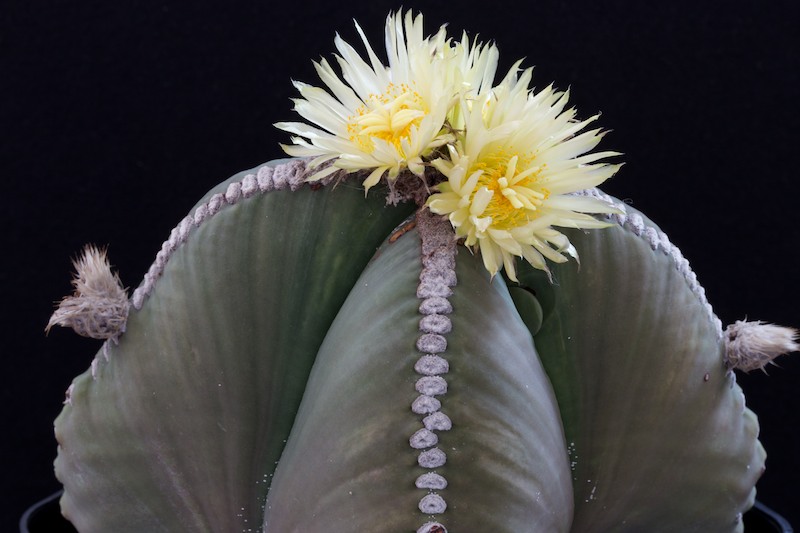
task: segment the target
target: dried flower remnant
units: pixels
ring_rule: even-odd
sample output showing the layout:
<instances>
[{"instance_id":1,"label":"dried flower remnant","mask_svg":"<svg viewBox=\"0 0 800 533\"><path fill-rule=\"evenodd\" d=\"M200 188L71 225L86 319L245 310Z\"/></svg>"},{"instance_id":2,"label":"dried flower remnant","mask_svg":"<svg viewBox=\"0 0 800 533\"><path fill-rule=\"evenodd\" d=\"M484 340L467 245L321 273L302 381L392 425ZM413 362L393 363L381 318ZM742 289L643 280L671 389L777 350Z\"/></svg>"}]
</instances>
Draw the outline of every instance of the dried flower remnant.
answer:
<instances>
[{"instance_id":1,"label":"dried flower remnant","mask_svg":"<svg viewBox=\"0 0 800 533\"><path fill-rule=\"evenodd\" d=\"M75 289L73 295L65 297L60 303L47 324L46 331L55 325L72 328L78 335L98 339L110 339L115 338L124 331L130 306L126 291L123 287L118 275L112 272L107 257L106 250L102 250L92 245L87 245L80 257L73 261L76 273L72 283Z\"/></svg>"},{"instance_id":2,"label":"dried flower remnant","mask_svg":"<svg viewBox=\"0 0 800 533\"><path fill-rule=\"evenodd\" d=\"M726 351L725 355L726 363L731 367L747 372L757 369L762 369L779 356L800 350L800 346L797 342L798 338L798 331L791 328L765 323L761 321L745 321L737 321L726 328L724 335Z\"/></svg>"}]
</instances>

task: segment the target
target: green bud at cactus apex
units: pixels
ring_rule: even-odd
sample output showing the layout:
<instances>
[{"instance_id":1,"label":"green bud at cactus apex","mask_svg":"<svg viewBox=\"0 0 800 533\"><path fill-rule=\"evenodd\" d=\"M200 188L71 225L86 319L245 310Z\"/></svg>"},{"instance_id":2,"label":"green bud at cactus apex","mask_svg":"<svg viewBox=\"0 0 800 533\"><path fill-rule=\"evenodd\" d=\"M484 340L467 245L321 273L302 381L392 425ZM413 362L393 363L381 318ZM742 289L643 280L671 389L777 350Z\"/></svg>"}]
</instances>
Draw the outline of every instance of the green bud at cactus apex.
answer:
<instances>
[{"instance_id":1,"label":"green bud at cactus apex","mask_svg":"<svg viewBox=\"0 0 800 533\"><path fill-rule=\"evenodd\" d=\"M567 93L529 90L531 73L514 67L498 85L493 83L497 59L495 46L446 38L445 29L423 38L421 15L394 13L387 18L387 68L364 39L369 61L337 37L343 81L324 60L315 66L328 91L298 82L297 112L307 121L277 124L295 135L286 150L291 156L236 175L210 191L173 230L130 300L101 252L89 247L77 262L76 293L62 301L50 322L105 341L87 371L73 381L55 427L58 449L55 473L64 486L61 511L82 532L251 532L282 533L413 532L736 532L755 498L755 485L765 466L756 417L747 407L733 371L761 368L780 354L797 350L796 331L758 322L737 322L724 332L687 261L661 230L645 216L595 188L621 167L603 161L617 152L591 152L603 136L566 107Z\"/></svg>"}]
</instances>

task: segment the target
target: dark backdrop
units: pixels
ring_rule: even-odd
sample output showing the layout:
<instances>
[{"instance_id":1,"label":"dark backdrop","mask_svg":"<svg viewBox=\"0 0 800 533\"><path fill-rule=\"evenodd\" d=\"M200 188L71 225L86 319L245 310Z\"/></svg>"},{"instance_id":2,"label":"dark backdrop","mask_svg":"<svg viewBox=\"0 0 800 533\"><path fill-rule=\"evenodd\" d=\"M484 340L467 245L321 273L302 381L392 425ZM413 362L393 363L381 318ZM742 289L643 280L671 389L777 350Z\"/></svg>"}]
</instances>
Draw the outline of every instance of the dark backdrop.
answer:
<instances>
[{"instance_id":1,"label":"dark backdrop","mask_svg":"<svg viewBox=\"0 0 800 533\"><path fill-rule=\"evenodd\" d=\"M0 173L5 190L1 211L3 266L0 270L3 338L0 401L3 409L1 530L10 530L26 505L58 488L51 469L56 450L51 427L71 378L86 369L99 344L59 329L45 338L43 330L54 301L69 292L70 259L86 241L110 246L111 257L126 284L136 287L172 227L207 189L235 172L282 155L277 143L288 138L270 124L292 118L290 78L316 83L310 59L330 54L335 30L355 42L352 19L357 18L379 48L384 16L399 3L287 2L280 6L266 0L214 4L174 0L6 0L0 10ZM583 118L602 110L601 126L613 130L602 145L624 152L627 165L604 189L627 200L659 223L690 260L724 324L746 316L800 327L797 245L797 209L798 41L793 35L799 23L794 0L763 2L578 2L545 0L515 4L440 2L433 7L405 0L405 7L424 7L429 32L445 22L498 42L503 69L522 56L534 69L537 88L552 82L572 90L572 100ZM769 468L759 484L759 498L800 525L796 491L800 483L799 357L782 359L781 368L740 378L751 408L760 415Z\"/></svg>"}]
</instances>

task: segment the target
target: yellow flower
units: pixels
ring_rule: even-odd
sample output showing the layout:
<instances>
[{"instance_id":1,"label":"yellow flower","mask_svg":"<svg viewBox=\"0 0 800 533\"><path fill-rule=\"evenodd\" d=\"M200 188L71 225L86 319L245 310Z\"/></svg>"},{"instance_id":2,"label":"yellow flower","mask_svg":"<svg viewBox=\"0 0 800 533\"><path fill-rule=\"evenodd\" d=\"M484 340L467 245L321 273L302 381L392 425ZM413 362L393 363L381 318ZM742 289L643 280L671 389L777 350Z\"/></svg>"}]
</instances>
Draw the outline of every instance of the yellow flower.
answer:
<instances>
[{"instance_id":1,"label":"yellow flower","mask_svg":"<svg viewBox=\"0 0 800 533\"><path fill-rule=\"evenodd\" d=\"M513 258L522 256L533 266L550 273L545 260L561 263L568 260L564 254L577 258L577 253L567 237L552 227L599 228L609 226L589 214L618 212L603 201L568 194L596 186L612 176L620 166L597 161L620 154L612 151L589 153L601 140L603 133L598 129L583 131L597 116L581 121L575 120L575 109L565 109L569 93L555 91L551 86L538 93L529 92L531 69L526 70L518 77L518 63L498 86L471 99L462 99L463 127L455 143L448 145L449 159L440 158L433 162L434 166L448 178L426 202L432 212L448 216L458 236L464 238L467 246L479 249L485 266L493 277L504 266L509 279L517 281Z\"/></svg>"},{"instance_id":2,"label":"yellow flower","mask_svg":"<svg viewBox=\"0 0 800 533\"><path fill-rule=\"evenodd\" d=\"M295 100L295 110L312 125L299 122L281 122L276 127L294 134L293 145L282 147L291 156L314 157L311 167L333 160L332 165L315 173L310 180L318 180L339 169L354 171L368 169L373 170L363 184L367 189L376 184L385 173L392 180L405 168L422 177L425 157L454 138L445 123L459 92L465 88L480 87L489 70L493 76L496 57L492 47L470 48L465 36L461 43L450 43L443 26L433 37L422 37L422 14L415 17L408 11L403 18L399 12L387 17L385 30L388 66L384 66L374 52L360 27L356 26L367 52L369 63L362 59L354 49L337 35L334 43L339 53L336 57L344 80L340 79L326 60L313 63L328 90L297 82L293 83L303 97Z\"/></svg>"}]
</instances>

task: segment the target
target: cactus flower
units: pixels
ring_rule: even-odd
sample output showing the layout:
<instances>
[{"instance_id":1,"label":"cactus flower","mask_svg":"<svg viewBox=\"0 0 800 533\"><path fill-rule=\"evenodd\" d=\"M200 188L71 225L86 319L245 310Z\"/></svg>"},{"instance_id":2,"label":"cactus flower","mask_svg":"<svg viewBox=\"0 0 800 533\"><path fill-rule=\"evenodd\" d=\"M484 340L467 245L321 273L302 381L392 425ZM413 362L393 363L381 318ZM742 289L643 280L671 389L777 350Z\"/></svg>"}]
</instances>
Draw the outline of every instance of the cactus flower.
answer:
<instances>
[{"instance_id":1,"label":"cactus flower","mask_svg":"<svg viewBox=\"0 0 800 533\"><path fill-rule=\"evenodd\" d=\"M494 276L503 266L509 278L517 282L513 257L523 257L534 267L549 272L545 259L558 263L566 261L564 253L577 258L577 252L565 235L552 227L601 228L609 225L589 214L619 212L617 208L597 199L569 195L577 191L597 186L613 175L621 166L597 162L618 153L609 151L590 153L604 135L599 129L582 132L597 116L577 122L574 109L564 110L569 95L549 87L537 93L528 90L532 70L526 70L518 78L515 65L503 82L464 107L464 127L457 135L457 142L448 146L450 159L438 159L432 163L449 180L436 186L438 191L426 203L434 213L446 215L467 246L479 248L485 267Z\"/></svg>"},{"instance_id":2,"label":"cactus flower","mask_svg":"<svg viewBox=\"0 0 800 533\"><path fill-rule=\"evenodd\" d=\"M443 27L433 37L422 37L422 14L414 17L409 10L404 16L399 12L387 17L385 30L388 60L388 66L383 65L373 50L360 27L356 24L369 58L369 64L360 57L354 48L337 35L335 42L344 82L325 59L314 65L329 91L299 82L294 82L302 97L295 100L295 110L312 125L299 122L280 122L276 126L295 135L293 145L283 146L288 155L316 157L312 167L333 159L333 165L316 172L310 179L319 180L339 169L354 171L367 169L371 171L363 184L368 190L386 174L392 180L405 168L420 176L424 173L423 157L450 140L452 136L445 124L459 90L479 86L485 78L493 76L496 60L493 47L470 47L469 42L451 43Z\"/></svg>"}]
</instances>

